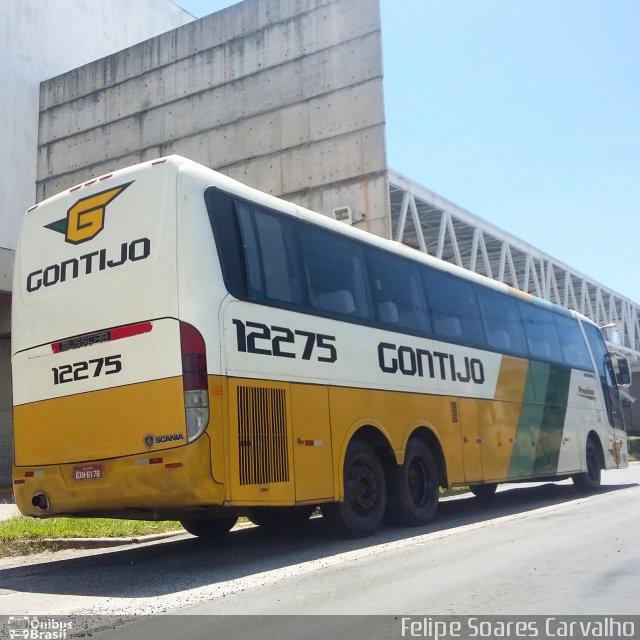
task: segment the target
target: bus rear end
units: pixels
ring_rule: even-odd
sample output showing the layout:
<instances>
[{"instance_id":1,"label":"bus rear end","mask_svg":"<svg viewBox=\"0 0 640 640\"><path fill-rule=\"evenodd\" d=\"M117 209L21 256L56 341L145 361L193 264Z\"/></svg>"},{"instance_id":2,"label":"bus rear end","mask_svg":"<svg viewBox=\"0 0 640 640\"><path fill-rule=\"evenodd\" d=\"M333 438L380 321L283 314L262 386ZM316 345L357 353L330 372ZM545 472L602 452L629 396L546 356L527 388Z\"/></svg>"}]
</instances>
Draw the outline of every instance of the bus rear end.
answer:
<instances>
[{"instance_id":1,"label":"bus rear end","mask_svg":"<svg viewBox=\"0 0 640 640\"><path fill-rule=\"evenodd\" d=\"M142 165L97 178L44 201L27 212L16 255L13 297L12 344L15 456L13 479L16 501L22 513L34 516L90 514L149 518L173 516L202 504L220 503L221 498L211 475L211 447L205 431L209 420L206 353L203 337L191 324L180 321L176 245L176 200L179 160L170 159Z\"/></svg>"}]
</instances>

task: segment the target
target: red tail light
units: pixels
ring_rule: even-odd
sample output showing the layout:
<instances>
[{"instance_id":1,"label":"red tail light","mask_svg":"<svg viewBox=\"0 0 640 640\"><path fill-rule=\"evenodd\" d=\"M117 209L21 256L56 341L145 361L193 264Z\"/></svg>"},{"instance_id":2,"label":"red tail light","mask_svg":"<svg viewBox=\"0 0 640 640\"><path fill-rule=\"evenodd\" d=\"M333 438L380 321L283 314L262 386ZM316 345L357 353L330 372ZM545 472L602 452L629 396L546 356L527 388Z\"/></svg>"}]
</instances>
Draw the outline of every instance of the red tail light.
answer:
<instances>
[{"instance_id":1,"label":"red tail light","mask_svg":"<svg viewBox=\"0 0 640 640\"><path fill-rule=\"evenodd\" d=\"M188 391L207 390L208 386L207 375L206 350L204 340L202 336L196 328L186 323L180 322L183 380L184 392Z\"/></svg>"},{"instance_id":2,"label":"red tail light","mask_svg":"<svg viewBox=\"0 0 640 640\"><path fill-rule=\"evenodd\" d=\"M186 426L189 443L199 437L208 426L209 418L208 382L205 341L197 329L189 324L181 322L180 326L183 382Z\"/></svg>"}]
</instances>

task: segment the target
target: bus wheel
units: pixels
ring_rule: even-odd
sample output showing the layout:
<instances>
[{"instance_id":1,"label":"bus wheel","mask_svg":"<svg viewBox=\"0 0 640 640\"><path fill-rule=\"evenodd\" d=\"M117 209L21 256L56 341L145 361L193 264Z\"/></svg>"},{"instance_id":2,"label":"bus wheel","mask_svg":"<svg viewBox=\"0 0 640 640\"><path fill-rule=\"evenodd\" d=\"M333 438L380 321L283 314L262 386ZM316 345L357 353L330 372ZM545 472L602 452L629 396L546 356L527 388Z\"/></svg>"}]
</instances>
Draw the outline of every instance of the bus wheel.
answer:
<instances>
[{"instance_id":1,"label":"bus wheel","mask_svg":"<svg viewBox=\"0 0 640 640\"><path fill-rule=\"evenodd\" d=\"M337 532L348 537L356 538L372 535L379 527L384 517L386 506L386 488L384 470L380 459L372 447L362 440L355 439L351 442L347 449L343 470L344 478L344 502L328 503L321 506L322 515Z\"/></svg>"},{"instance_id":2,"label":"bus wheel","mask_svg":"<svg viewBox=\"0 0 640 640\"><path fill-rule=\"evenodd\" d=\"M469 485L469 489L472 494L481 500L488 500L492 498L495 494L497 489L497 483L488 483L484 484Z\"/></svg>"},{"instance_id":3,"label":"bus wheel","mask_svg":"<svg viewBox=\"0 0 640 640\"><path fill-rule=\"evenodd\" d=\"M297 507L254 507L248 511L247 516L251 522L259 526L266 527L275 528L298 527L303 525L308 521L315 509L315 506L299 506Z\"/></svg>"},{"instance_id":4,"label":"bus wheel","mask_svg":"<svg viewBox=\"0 0 640 640\"><path fill-rule=\"evenodd\" d=\"M436 513L438 505L438 489L439 481L437 467L432 453L428 445L418 438L411 438L407 445L404 462L401 466L395 466L390 472L389 510L393 520L400 524L411 526L420 526L429 522Z\"/></svg>"},{"instance_id":5,"label":"bus wheel","mask_svg":"<svg viewBox=\"0 0 640 640\"><path fill-rule=\"evenodd\" d=\"M601 466L600 455L597 447L593 440L588 439L586 449L586 455L587 471L585 472L573 475L572 479L576 488L580 491L585 493L594 492L600 488L601 480Z\"/></svg>"},{"instance_id":6,"label":"bus wheel","mask_svg":"<svg viewBox=\"0 0 640 640\"><path fill-rule=\"evenodd\" d=\"M196 519L198 518L179 520L185 530L195 536L202 538L216 538L226 535L233 527L237 521L237 517L226 517L228 518L210 519Z\"/></svg>"}]
</instances>

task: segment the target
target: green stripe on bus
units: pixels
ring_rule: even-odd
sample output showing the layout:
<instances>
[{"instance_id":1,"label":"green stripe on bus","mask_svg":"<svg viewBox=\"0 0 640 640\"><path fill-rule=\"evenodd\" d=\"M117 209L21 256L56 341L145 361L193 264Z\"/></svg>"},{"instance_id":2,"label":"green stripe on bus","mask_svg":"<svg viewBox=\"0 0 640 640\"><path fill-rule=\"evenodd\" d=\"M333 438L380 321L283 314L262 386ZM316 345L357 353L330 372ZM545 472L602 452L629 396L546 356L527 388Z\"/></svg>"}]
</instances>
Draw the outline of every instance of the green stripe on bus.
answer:
<instances>
[{"instance_id":1,"label":"green stripe on bus","mask_svg":"<svg viewBox=\"0 0 640 640\"><path fill-rule=\"evenodd\" d=\"M531 360L525 388L522 411L518 424L516 434L517 445L513 450L509 474L510 478L530 477L536 475L554 475L557 470L566 413L571 372L569 368Z\"/></svg>"}]
</instances>

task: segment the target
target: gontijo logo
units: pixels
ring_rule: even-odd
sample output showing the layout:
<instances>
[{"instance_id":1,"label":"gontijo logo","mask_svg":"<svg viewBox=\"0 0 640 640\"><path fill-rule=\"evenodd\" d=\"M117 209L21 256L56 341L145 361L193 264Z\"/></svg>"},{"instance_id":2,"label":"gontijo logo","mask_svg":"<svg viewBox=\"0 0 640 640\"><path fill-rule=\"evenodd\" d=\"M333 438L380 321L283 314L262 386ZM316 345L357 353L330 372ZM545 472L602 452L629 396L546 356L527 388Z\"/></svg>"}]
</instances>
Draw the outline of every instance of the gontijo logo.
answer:
<instances>
[{"instance_id":1,"label":"gontijo logo","mask_svg":"<svg viewBox=\"0 0 640 640\"><path fill-rule=\"evenodd\" d=\"M44 287L50 287L85 276L89 276L130 263L147 259L151 254L151 238L143 237L133 240L121 242L119 247L109 247L89 249L81 255L36 269L28 274L25 283L27 292L32 293ZM73 245L79 245L97 236L104 229L106 206L134 182L133 181L78 200L68 211L66 218L45 225L44 227L65 235L65 241Z\"/></svg>"},{"instance_id":2,"label":"gontijo logo","mask_svg":"<svg viewBox=\"0 0 640 640\"><path fill-rule=\"evenodd\" d=\"M44 226L50 229L64 234L66 243L78 244L92 239L104 229L106 206L125 190L132 182L121 185L78 200L68 211L66 217Z\"/></svg>"}]
</instances>

